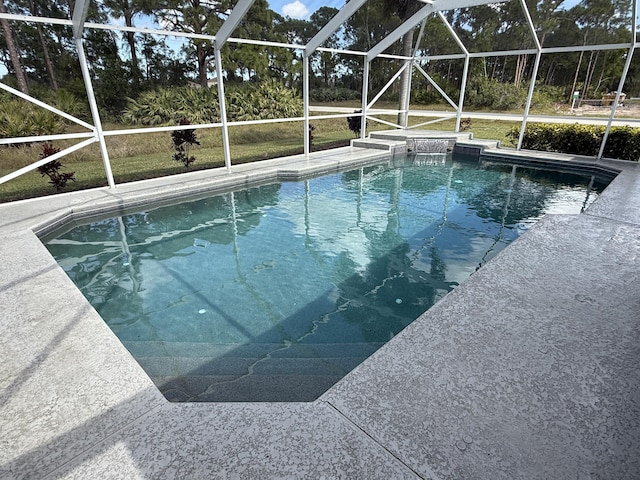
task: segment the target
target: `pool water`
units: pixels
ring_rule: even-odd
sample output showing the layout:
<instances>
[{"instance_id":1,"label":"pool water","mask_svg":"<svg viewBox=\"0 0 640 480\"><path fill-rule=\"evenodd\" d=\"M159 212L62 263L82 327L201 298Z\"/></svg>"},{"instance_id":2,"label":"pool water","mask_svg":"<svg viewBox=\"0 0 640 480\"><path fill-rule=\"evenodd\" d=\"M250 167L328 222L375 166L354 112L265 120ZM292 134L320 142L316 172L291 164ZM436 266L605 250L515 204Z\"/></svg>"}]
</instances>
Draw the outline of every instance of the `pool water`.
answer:
<instances>
[{"instance_id":1,"label":"pool water","mask_svg":"<svg viewBox=\"0 0 640 480\"><path fill-rule=\"evenodd\" d=\"M298 182L275 183L83 224L44 240L48 249L169 401L312 401L349 372L530 227L546 213L581 213L597 196L602 187L591 178L499 164L484 164L441 157L414 157Z\"/></svg>"}]
</instances>

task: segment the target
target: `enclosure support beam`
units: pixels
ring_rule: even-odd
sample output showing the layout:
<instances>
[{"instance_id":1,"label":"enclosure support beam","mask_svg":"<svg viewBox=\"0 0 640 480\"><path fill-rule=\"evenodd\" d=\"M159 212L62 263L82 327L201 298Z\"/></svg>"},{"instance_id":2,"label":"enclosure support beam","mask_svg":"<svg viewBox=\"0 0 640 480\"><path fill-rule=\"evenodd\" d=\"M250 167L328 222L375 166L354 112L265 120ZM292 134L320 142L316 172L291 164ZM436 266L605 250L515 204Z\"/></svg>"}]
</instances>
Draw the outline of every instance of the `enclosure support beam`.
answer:
<instances>
[{"instance_id":1,"label":"enclosure support beam","mask_svg":"<svg viewBox=\"0 0 640 480\"><path fill-rule=\"evenodd\" d=\"M638 14L638 0L633 0L632 7L633 16L632 31L633 44L629 49L626 60L616 94L616 96L608 122L604 133L603 138L597 158L598 161L603 157L606 144L620 99L628 73L635 51L638 46L638 24L637 20Z\"/></svg>"},{"instance_id":2,"label":"enclosure support beam","mask_svg":"<svg viewBox=\"0 0 640 480\"><path fill-rule=\"evenodd\" d=\"M309 60L308 56L303 56L303 101L304 129L304 153L307 158L309 156L311 144L310 138L309 109Z\"/></svg>"},{"instance_id":3,"label":"enclosure support beam","mask_svg":"<svg viewBox=\"0 0 640 480\"><path fill-rule=\"evenodd\" d=\"M525 0L520 0L520 3L526 18L532 36L535 42L537 52L529 89L525 106L524 114L517 146L517 150L521 149L524 137L527 122L535 86L542 53L542 47L540 43L528 8Z\"/></svg>"},{"instance_id":4,"label":"enclosure support beam","mask_svg":"<svg viewBox=\"0 0 640 480\"><path fill-rule=\"evenodd\" d=\"M490 4L493 0L435 0L434 2L430 2L393 31L388 36L373 47L367 54L367 58L370 60L376 57L383 52L397 41L407 32L423 21L430 13L443 10L450 10L458 8L466 8L474 6Z\"/></svg>"},{"instance_id":5,"label":"enclosure support beam","mask_svg":"<svg viewBox=\"0 0 640 480\"><path fill-rule=\"evenodd\" d=\"M80 66L89 105L94 125L93 128L96 140L98 141L108 184L111 189L115 188L115 183L112 171L109 157L103 132L101 120L97 104L83 44L82 35L89 4L88 0L77 0L72 15L72 21L73 33Z\"/></svg>"},{"instance_id":6,"label":"enclosure support beam","mask_svg":"<svg viewBox=\"0 0 640 480\"><path fill-rule=\"evenodd\" d=\"M93 120L96 138L99 144L107 181L110 188L115 188L115 184L102 126L101 120L95 96L84 50L82 37L77 37L75 41L81 69L86 91L89 105Z\"/></svg>"},{"instance_id":7,"label":"enclosure support beam","mask_svg":"<svg viewBox=\"0 0 640 480\"><path fill-rule=\"evenodd\" d=\"M521 150L531 105L532 98L535 88L535 83L537 76L539 68L541 57L541 51L538 51L536 57L529 89L521 126L520 133L517 146L517 150Z\"/></svg>"},{"instance_id":8,"label":"enclosure support beam","mask_svg":"<svg viewBox=\"0 0 640 480\"><path fill-rule=\"evenodd\" d=\"M88 12L89 4L89 0L77 0L75 4L74 9L72 13L72 26L73 34L75 39L81 38L85 20Z\"/></svg>"},{"instance_id":9,"label":"enclosure support beam","mask_svg":"<svg viewBox=\"0 0 640 480\"><path fill-rule=\"evenodd\" d=\"M362 90L362 104L361 123L361 127L360 138L365 140L366 134L367 119L366 121L367 114L368 92L369 74L370 64L369 60L365 56L364 61L363 81Z\"/></svg>"},{"instance_id":10,"label":"enclosure support beam","mask_svg":"<svg viewBox=\"0 0 640 480\"><path fill-rule=\"evenodd\" d=\"M47 110L51 111L51 112L86 128L92 131L95 130L93 126L67 113L45 103L20 91L6 85L0 82L0 88L27 101Z\"/></svg>"},{"instance_id":11,"label":"enclosure support beam","mask_svg":"<svg viewBox=\"0 0 640 480\"><path fill-rule=\"evenodd\" d=\"M392 32L385 38L373 47L367 54L367 60L371 61L401 38L408 32L422 22L426 18L428 14L434 11L433 7L430 4L421 9Z\"/></svg>"},{"instance_id":12,"label":"enclosure support beam","mask_svg":"<svg viewBox=\"0 0 640 480\"><path fill-rule=\"evenodd\" d=\"M224 85L221 55L221 48L244 17L255 0L239 0L226 21L220 28L216 35L214 45L214 52L217 82L219 107L221 124L224 160L227 171L231 172L231 160L230 147L226 109L226 102L224 90Z\"/></svg>"},{"instance_id":13,"label":"enclosure support beam","mask_svg":"<svg viewBox=\"0 0 640 480\"><path fill-rule=\"evenodd\" d=\"M305 56L311 55L322 43L345 23L347 19L351 17L361 6L367 0L349 0L342 8L307 44L305 50Z\"/></svg>"},{"instance_id":14,"label":"enclosure support beam","mask_svg":"<svg viewBox=\"0 0 640 480\"><path fill-rule=\"evenodd\" d=\"M239 0L238 2L231 12L229 16L219 29L215 36L218 48L221 48L236 28L254 2L256 0Z\"/></svg>"},{"instance_id":15,"label":"enclosure support beam","mask_svg":"<svg viewBox=\"0 0 640 480\"><path fill-rule=\"evenodd\" d=\"M422 23L415 45L413 48L411 60L407 62L408 72L405 72L401 78L401 82L406 82L406 85L404 89L405 96L402 100L403 102L401 110L402 120L400 123L403 128L407 129L408 125L411 93L413 72L416 57L417 55L418 49L423 37L426 24L426 18ZM402 92L403 88L400 89Z\"/></svg>"},{"instance_id":16,"label":"enclosure support beam","mask_svg":"<svg viewBox=\"0 0 640 480\"><path fill-rule=\"evenodd\" d=\"M418 72L422 74L425 79L436 89L449 105L458 110L458 104L451 99L447 94L433 79L421 66L416 64L415 67Z\"/></svg>"},{"instance_id":17,"label":"enclosure support beam","mask_svg":"<svg viewBox=\"0 0 640 480\"><path fill-rule=\"evenodd\" d=\"M456 133L460 131L461 121L462 115L463 113L464 101L466 93L466 88L468 76L470 61L470 57L467 51L464 62L462 79L461 80L461 85L459 97L458 106L456 114L456 118L455 131Z\"/></svg>"},{"instance_id":18,"label":"enclosure support beam","mask_svg":"<svg viewBox=\"0 0 640 480\"><path fill-rule=\"evenodd\" d=\"M439 18L464 54L464 64L459 97L456 109L456 119L455 132L459 132L463 110L464 101L470 61L470 53L464 44L442 12L438 11L437 13Z\"/></svg>"},{"instance_id":19,"label":"enclosure support beam","mask_svg":"<svg viewBox=\"0 0 640 480\"><path fill-rule=\"evenodd\" d=\"M216 70L219 105L222 135L224 161L227 171L231 172L231 159L226 109L226 103L224 89L224 84L220 46L215 43L214 52Z\"/></svg>"},{"instance_id":20,"label":"enclosure support beam","mask_svg":"<svg viewBox=\"0 0 640 480\"><path fill-rule=\"evenodd\" d=\"M72 146L59 151L59 152L37 161L29 165L8 174L0 178L0 184L7 182L50 162L58 159L73 152L81 149L95 142L96 138L91 138Z\"/></svg>"},{"instance_id":21,"label":"enclosure support beam","mask_svg":"<svg viewBox=\"0 0 640 480\"><path fill-rule=\"evenodd\" d=\"M406 61L400 68L385 85L371 101L367 103L368 108L372 107L384 93L388 90L398 77L404 73L407 68L410 68L410 63Z\"/></svg>"},{"instance_id":22,"label":"enclosure support beam","mask_svg":"<svg viewBox=\"0 0 640 480\"><path fill-rule=\"evenodd\" d=\"M617 107L620 101L620 98L633 57L635 51L635 47L632 47L627 54L627 58L624 67L620 80L613 105L605 130L599 151L597 158L599 161L604 156L604 151L615 115Z\"/></svg>"}]
</instances>

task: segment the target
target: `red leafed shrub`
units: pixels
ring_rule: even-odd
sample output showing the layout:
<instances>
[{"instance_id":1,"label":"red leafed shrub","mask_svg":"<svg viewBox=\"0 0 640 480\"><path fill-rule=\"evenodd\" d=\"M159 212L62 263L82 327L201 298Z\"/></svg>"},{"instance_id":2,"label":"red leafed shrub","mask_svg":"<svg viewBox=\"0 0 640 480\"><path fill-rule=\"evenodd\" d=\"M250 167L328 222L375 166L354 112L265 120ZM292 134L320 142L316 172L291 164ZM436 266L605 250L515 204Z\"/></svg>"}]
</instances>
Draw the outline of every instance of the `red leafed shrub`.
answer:
<instances>
[{"instance_id":1,"label":"red leafed shrub","mask_svg":"<svg viewBox=\"0 0 640 480\"><path fill-rule=\"evenodd\" d=\"M37 169L43 177L48 176L50 180L49 183L53 185L56 189L56 191L61 191L66 185L68 181L75 181L74 176L75 172L60 172L60 170L63 166L61 162L57 160L53 160L41 166ZM45 143L40 157L42 159L46 158L59 152L61 150L51 144Z\"/></svg>"}]
</instances>

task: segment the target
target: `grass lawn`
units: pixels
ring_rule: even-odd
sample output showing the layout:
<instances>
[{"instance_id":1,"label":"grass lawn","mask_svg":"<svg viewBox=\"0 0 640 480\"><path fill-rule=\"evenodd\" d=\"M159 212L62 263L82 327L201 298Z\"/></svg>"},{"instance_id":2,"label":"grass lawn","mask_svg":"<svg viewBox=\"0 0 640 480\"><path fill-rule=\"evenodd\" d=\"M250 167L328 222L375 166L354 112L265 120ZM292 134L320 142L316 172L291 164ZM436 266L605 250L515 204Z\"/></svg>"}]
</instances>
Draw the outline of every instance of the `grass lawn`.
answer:
<instances>
[{"instance_id":1,"label":"grass lawn","mask_svg":"<svg viewBox=\"0 0 640 480\"><path fill-rule=\"evenodd\" d=\"M186 172L186 168L172 159L173 151L170 133L143 133L130 135L109 136L106 141L115 182L120 183ZM303 122L285 122L276 124L229 126L232 164L249 162L303 153ZM63 166L60 172L74 172L75 182L69 182L63 191L70 191L107 185L98 143L94 144L61 159ZM208 169L224 166L221 129L197 129L196 134L200 145L192 148L190 154L197 158L188 170ZM0 202L53 194L57 191L45 178L35 170L0 185ZM348 129L346 118L315 120L309 122L314 126L312 148L316 150L348 145L354 134ZM41 145L34 144L26 146L1 148L0 153L0 177L40 159ZM514 124L513 122L473 120L470 130L474 137L499 140L506 145L511 145L505 135ZM433 130L453 131L456 123L453 119L430 124L422 128ZM386 125L370 121L368 131L390 129ZM122 129L122 125L108 124L104 126L104 131ZM410 118L413 125L431 120L425 117ZM54 144L60 149L75 143L73 140ZM381 117L388 121L395 121L394 117Z\"/></svg>"}]
</instances>

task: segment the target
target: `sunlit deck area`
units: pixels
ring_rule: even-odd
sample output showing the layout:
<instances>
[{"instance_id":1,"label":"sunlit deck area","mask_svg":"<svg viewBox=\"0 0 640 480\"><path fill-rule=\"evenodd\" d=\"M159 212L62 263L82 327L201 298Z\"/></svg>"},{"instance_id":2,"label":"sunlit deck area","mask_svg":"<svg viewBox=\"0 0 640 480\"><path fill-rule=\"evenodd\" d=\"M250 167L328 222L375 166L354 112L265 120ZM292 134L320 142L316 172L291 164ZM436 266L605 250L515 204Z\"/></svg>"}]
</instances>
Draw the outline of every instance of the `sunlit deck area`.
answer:
<instances>
[{"instance_id":1,"label":"sunlit deck area","mask_svg":"<svg viewBox=\"0 0 640 480\"><path fill-rule=\"evenodd\" d=\"M401 131L343 148L215 170L210 170L0 205L0 385L0 477L9 479L62 478L148 478L479 479L632 479L640 477L640 166L636 163L501 149L495 142L470 139L466 134L418 132L413 136L451 139L460 148L505 156L621 172L584 215L549 215L472 276L313 403L169 403L54 260L36 236L72 218L215 191L220 192L256 183L299 178L364 165L407 148Z\"/></svg>"}]
</instances>

